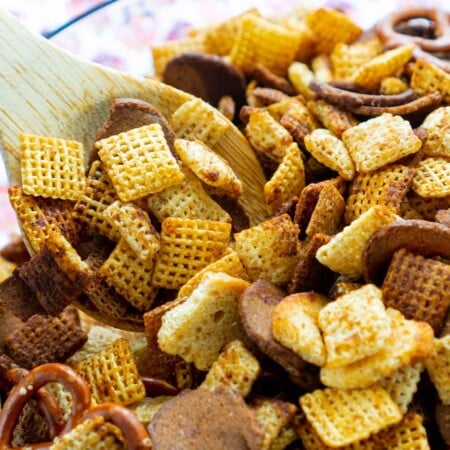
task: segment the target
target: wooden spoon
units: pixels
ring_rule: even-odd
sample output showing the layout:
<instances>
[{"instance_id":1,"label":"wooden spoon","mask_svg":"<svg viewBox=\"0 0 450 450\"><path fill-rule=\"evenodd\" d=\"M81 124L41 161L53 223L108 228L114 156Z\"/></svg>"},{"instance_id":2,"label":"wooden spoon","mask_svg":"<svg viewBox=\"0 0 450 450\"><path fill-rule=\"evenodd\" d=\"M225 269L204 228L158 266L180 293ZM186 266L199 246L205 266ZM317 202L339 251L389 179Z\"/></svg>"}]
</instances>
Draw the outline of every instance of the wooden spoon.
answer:
<instances>
[{"instance_id":1,"label":"wooden spoon","mask_svg":"<svg viewBox=\"0 0 450 450\"><path fill-rule=\"evenodd\" d=\"M181 104L195 97L149 78L140 78L79 59L53 45L43 38L28 31L13 16L0 9L0 130L2 155L5 162L10 185L21 185L19 134L23 132L75 140L82 142L87 153L92 146L97 132L107 117L113 99L121 97L134 97L153 104L168 118ZM245 138L230 121L229 129L214 147L215 151L228 161L243 183L245 191L240 201L253 226L267 217L263 190L265 177L252 149ZM114 325L126 329L142 329L142 323L136 323L136 317L129 317ZM90 305L80 303L76 305L97 319L103 319Z\"/></svg>"},{"instance_id":2,"label":"wooden spoon","mask_svg":"<svg viewBox=\"0 0 450 450\"><path fill-rule=\"evenodd\" d=\"M140 78L79 59L55 46L45 39L28 31L15 18L0 9L0 131L3 142L3 154L10 184L20 184L20 156L18 135L22 132L77 140L83 143L86 152L91 148L97 131L107 117L112 100L119 97L134 97L151 103L168 118L182 103L194 98L188 94L149 78ZM226 158L244 184L244 194L240 201L249 218L252 225L264 220L267 215L263 191L265 178L253 151L244 137L230 121L230 128L214 147L215 152Z\"/></svg>"}]
</instances>

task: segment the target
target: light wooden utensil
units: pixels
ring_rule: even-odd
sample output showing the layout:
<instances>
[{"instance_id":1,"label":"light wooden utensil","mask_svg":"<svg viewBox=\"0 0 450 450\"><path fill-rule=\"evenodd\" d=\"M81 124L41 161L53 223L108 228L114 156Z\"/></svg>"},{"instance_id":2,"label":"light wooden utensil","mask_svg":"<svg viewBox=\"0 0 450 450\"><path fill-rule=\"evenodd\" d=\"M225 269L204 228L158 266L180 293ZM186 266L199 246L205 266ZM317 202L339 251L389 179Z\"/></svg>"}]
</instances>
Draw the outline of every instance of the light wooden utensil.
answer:
<instances>
[{"instance_id":1,"label":"light wooden utensil","mask_svg":"<svg viewBox=\"0 0 450 450\"><path fill-rule=\"evenodd\" d=\"M112 100L121 97L139 98L152 104L168 117L183 103L194 97L150 78L139 78L80 59L58 48L40 36L34 34L23 27L18 20L3 10L0 10L0 129L2 155L5 162L10 185L21 185L19 135L23 132L75 140L82 142L87 153L93 144L96 133L107 117ZM253 225L267 218L263 190L265 180L263 172L249 144L235 126L231 126L228 131L215 146L214 150L228 161L244 184L244 193L240 202ZM135 328L135 325L123 323L124 328Z\"/></svg>"}]
</instances>

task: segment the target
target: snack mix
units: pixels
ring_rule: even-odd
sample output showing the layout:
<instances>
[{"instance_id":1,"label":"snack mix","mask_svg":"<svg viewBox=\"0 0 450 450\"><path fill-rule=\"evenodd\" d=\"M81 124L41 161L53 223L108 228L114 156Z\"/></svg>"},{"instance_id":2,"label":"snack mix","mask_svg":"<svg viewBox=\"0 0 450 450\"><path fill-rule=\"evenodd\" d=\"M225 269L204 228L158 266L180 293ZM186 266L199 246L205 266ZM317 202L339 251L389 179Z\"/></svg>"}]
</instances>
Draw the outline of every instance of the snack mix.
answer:
<instances>
[{"instance_id":1,"label":"snack mix","mask_svg":"<svg viewBox=\"0 0 450 450\"><path fill-rule=\"evenodd\" d=\"M156 78L194 95L168 118L140 99L113 99L111 112L91 149L63 136L20 135L22 185L10 186L9 197L23 230L23 239L11 243L0 252L0 448L206 450L360 449L383 450L437 450L450 448L450 59L450 13L433 9L404 10L388 16L367 33L337 9L301 9L285 17L265 18L255 9L222 23L189 31L188 37L152 47ZM233 152L221 157L213 149L231 126L236 126L251 144L267 180L260 198L265 199L266 216L256 223L239 200L246 187L232 168Z\"/></svg>"}]
</instances>

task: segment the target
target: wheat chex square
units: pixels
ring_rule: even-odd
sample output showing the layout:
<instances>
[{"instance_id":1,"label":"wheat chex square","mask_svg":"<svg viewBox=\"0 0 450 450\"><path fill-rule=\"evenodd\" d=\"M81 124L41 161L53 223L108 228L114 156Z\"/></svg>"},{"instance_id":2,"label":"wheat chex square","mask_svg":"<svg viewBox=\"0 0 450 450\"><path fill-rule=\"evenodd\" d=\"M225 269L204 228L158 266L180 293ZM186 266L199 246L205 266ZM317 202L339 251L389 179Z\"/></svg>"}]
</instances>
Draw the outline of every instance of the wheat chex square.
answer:
<instances>
[{"instance_id":1,"label":"wheat chex square","mask_svg":"<svg viewBox=\"0 0 450 450\"><path fill-rule=\"evenodd\" d=\"M172 154L166 140L161 125L156 123L127 131L96 142L95 146L99 149L98 153L107 173L111 180L120 199L125 202L135 200L177 184L183 180L184 176L175 158Z\"/></svg>"}]
</instances>

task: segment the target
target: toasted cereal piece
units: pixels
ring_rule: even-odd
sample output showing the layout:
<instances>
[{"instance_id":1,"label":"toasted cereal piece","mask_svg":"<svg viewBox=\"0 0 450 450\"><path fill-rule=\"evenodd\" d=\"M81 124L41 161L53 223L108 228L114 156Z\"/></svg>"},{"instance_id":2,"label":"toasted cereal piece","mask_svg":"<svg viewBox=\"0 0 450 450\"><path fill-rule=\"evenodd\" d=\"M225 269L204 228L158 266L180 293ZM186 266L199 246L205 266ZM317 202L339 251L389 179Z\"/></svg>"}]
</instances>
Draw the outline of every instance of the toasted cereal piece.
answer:
<instances>
[{"instance_id":1,"label":"toasted cereal piece","mask_svg":"<svg viewBox=\"0 0 450 450\"><path fill-rule=\"evenodd\" d=\"M280 163L285 155L286 150L293 141L292 137L287 130L274 119L268 111L261 110L257 110L250 113L249 121L245 128L245 133L250 143L255 150Z\"/></svg>"},{"instance_id":2,"label":"toasted cereal piece","mask_svg":"<svg viewBox=\"0 0 450 450\"><path fill-rule=\"evenodd\" d=\"M413 398L413 396L417 390L424 364L418 363L417 364L405 366L397 370L392 376L383 378L379 381L379 385L387 391L400 408L402 414L406 414L409 405Z\"/></svg>"},{"instance_id":3,"label":"toasted cereal piece","mask_svg":"<svg viewBox=\"0 0 450 450\"><path fill-rule=\"evenodd\" d=\"M180 288L178 292L177 298L181 298L189 296L198 285L206 272L222 272L234 277L248 281L248 276L236 251L228 248L223 256L219 259L209 264L199 271Z\"/></svg>"},{"instance_id":4,"label":"toasted cereal piece","mask_svg":"<svg viewBox=\"0 0 450 450\"><path fill-rule=\"evenodd\" d=\"M437 336L443 325L447 310L450 305L450 265L435 259L427 258L421 255L412 253L403 248L395 251L382 285L383 296L385 305L397 309L408 319L426 321L432 328Z\"/></svg>"},{"instance_id":5,"label":"toasted cereal piece","mask_svg":"<svg viewBox=\"0 0 450 450\"><path fill-rule=\"evenodd\" d=\"M34 294L38 302L46 313L56 315L62 312L64 308L78 298L82 292L78 283L73 283L66 273L59 267L48 248L44 245L38 253L18 269L18 278L23 281L31 293Z\"/></svg>"},{"instance_id":6,"label":"toasted cereal piece","mask_svg":"<svg viewBox=\"0 0 450 450\"><path fill-rule=\"evenodd\" d=\"M450 158L438 157L428 157L421 161L420 162L415 172L412 182L412 189L419 195L426 198L445 197L450 195Z\"/></svg>"},{"instance_id":7,"label":"toasted cereal piece","mask_svg":"<svg viewBox=\"0 0 450 450\"><path fill-rule=\"evenodd\" d=\"M261 17L254 15L249 15L243 18L233 46L230 51L230 61L245 73L250 74L257 64L262 64L277 75L284 75L288 67L294 60L300 40L299 34L292 30L281 26Z\"/></svg>"},{"instance_id":8,"label":"toasted cereal piece","mask_svg":"<svg viewBox=\"0 0 450 450\"><path fill-rule=\"evenodd\" d=\"M127 131L96 142L95 147L99 149L98 154L109 176L120 199L125 202L135 200L177 184L183 180L184 176L169 148L161 126L156 123Z\"/></svg>"},{"instance_id":9,"label":"toasted cereal piece","mask_svg":"<svg viewBox=\"0 0 450 450\"><path fill-rule=\"evenodd\" d=\"M299 437L295 429L292 425L289 424L283 427L282 427L277 437L273 440L269 450L284 450L292 444L299 439Z\"/></svg>"},{"instance_id":10,"label":"toasted cereal piece","mask_svg":"<svg viewBox=\"0 0 450 450\"><path fill-rule=\"evenodd\" d=\"M174 144L177 153L181 160L206 184L219 188L234 197L239 197L243 191L242 183L225 160L208 148L208 146L197 140L193 140L177 139Z\"/></svg>"},{"instance_id":11,"label":"toasted cereal piece","mask_svg":"<svg viewBox=\"0 0 450 450\"><path fill-rule=\"evenodd\" d=\"M158 289L152 283L152 278L155 265L155 258L156 250L145 259L137 257L134 251L123 238L117 244L115 248L98 272L106 281L108 285L112 287L132 305L137 309L141 311L147 311L155 299Z\"/></svg>"},{"instance_id":12,"label":"toasted cereal piece","mask_svg":"<svg viewBox=\"0 0 450 450\"><path fill-rule=\"evenodd\" d=\"M349 152L340 139L335 136L331 131L319 128L313 131L305 137L305 144L307 149L315 159L331 169L338 172L340 176L346 180L352 180L355 175L355 167Z\"/></svg>"},{"instance_id":13,"label":"toasted cereal piece","mask_svg":"<svg viewBox=\"0 0 450 450\"><path fill-rule=\"evenodd\" d=\"M235 242L234 249L238 253L251 281L261 278L271 282L276 285L283 285L288 283L291 278L297 259L298 226L293 224L288 214L278 216L235 234Z\"/></svg>"},{"instance_id":14,"label":"toasted cereal piece","mask_svg":"<svg viewBox=\"0 0 450 450\"><path fill-rule=\"evenodd\" d=\"M211 106L200 99L194 99L184 103L174 112L170 118L171 125L179 138L195 138L214 149L214 145L228 129L230 125L219 113L216 109Z\"/></svg>"},{"instance_id":15,"label":"toasted cereal piece","mask_svg":"<svg viewBox=\"0 0 450 450\"><path fill-rule=\"evenodd\" d=\"M426 220L433 221L436 214L439 210L447 209L450 208L450 195L443 197L435 197L425 198L417 195L414 191L410 190L407 195L402 204L402 215L408 210L412 209L412 212L418 215L417 219L418 218Z\"/></svg>"},{"instance_id":16,"label":"toasted cereal piece","mask_svg":"<svg viewBox=\"0 0 450 450\"><path fill-rule=\"evenodd\" d=\"M98 404L109 402L117 403L121 405L128 405L136 402L145 397L145 388L138 373L131 351L130 345L127 339L123 338L119 338L111 344L95 355L79 363L74 367L77 371L87 382L90 388L92 396L92 403Z\"/></svg>"},{"instance_id":17,"label":"toasted cereal piece","mask_svg":"<svg viewBox=\"0 0 450 450\"><path fill-rule=\"evenodd\" d=\"M359 390L322 389L300 396L300 404L306 417L325 444L334 447L348 445L360 441L385 428L401 421L402 415L398 407L385 390L377 385L373 387Z\"/></svg>"},{"instance_id":18,"label":"toasted cereal piece","mask_svg":"<svg viewBox=\"0 0 450 450\"><path fill-rule=\"evenodd\" d=\"M385 347L373 355L349 365L335 368L322 367L320 375L320 379L324 385L342 389L365 388L370 386L379 381L384 377L390 377L400 368L423 361L430 356L433 348L433 329L426 323L406 320L399 311L388 307L387 311L391 319L391 326L392 332Z\"/></svg>"},{"instance_id":19,"label":"toasted cereal piece","mask_svg":"<svg viewBox=\"0 0 450 450\"><path fill-rule=\"evenodd\" d=\"M347 294L353 291L362 287L362 284L348 281L345 277L338 277L331 287L328 293L328 297L333 300L335 300L339 297Z\"/></svg>"},{"instance_id":20,"label":"toasted cereal piece","mask_svg":"<svg viewBox=\"0 0 450 450\"><path fill-rule=\"evenodd\" d=\"M318 324L319 311L328 303L327 298L319 294L311 293L297 293L284 298L281 302L276 305L273 313L272 330L274 337L284 346L290 349L300 356L304 360L319 366L323 366L326 361L325 347Z\"/></svg>"},{"instance_id":21,"label":"toasted cereal piece","mask_svg":"<svg viewBox=\"0 0 450 450\"><path fill-rule=\"evenodd\" d=\"M450 157L450 106L444 106L434 110L426 117L421 126L427 130L428 137L423 146L425 156L437 156Z\"/></svg>"},{"instance_id":22,"label":"toasted cereal piece","mask_svg":"<svg viewBox=\"0 0 450 450\"><path fill-rule=\"evenodd\" d=\"M434 346L432 354L425 362L425 366L432 381L437 390L440 399L444 405L450 405L450 335L447 335L439 339L434 339Z\"/></svg>"},{"instance_id":23,"label":"toasted cereal piece","mask_svg":"<svg viewBox=\"0 0 450 450\"><path fill-rule=\"evenodd\" d=\"M218 110L228 119L232 121L234 118L236 114L236 103L231 96L227 95L223 95L220 99L217 105Z\"/></svg>"},{"instance_id":24,"label":"toasted cereal piece","mask_svg":"<svg viewBox=\"0 0 450 450\"><path fill-rule=\"evenodd\" d=\"M450 104L450 74L432 63L419 59L414 63L410 84L412 89L420 96L437 91L441 93L446 104Z\"/></svg>"},{"instance_id":25,"label":"toasted cereal piece","mask_svg":"<svg viewBox=\"0 0 450 450\"><path fill-rule=\"evenodd\" d=\"M116 340L121 337L120 331L111 327L100 325L93 325L88 332L88 338L84 345L66 360L69 365L75 365L83 360L91 357L98 353Z\"/></svg>"},{"instance_id":26,"label":"toasted cereal piece","mask_svg":"<svg viewBox=\"0 0 450 450\"><path fill-rule=\"evenodd\" d=\"M334 135L339 138L345 130L358 124L357 120L350 112L340 109L338 106L330 104L323 100L312 100L307 103L307 107L320 122Z\"/></svg>"},{"instance_id":27,"label":"toasted cereal piece","mask_svg":"<svg viewBox=\"0 0 450 450\"><path fill-rule=\"evenodd\" d=\"M199 284L185 301L164 314L161 327L158 333L158 343L160 348L167 353L180 355L186 362L193 362L199 370L208 370L217 359L223 346L235 339L246 341L245 334L239 319L238 304L239 297L248 286L249 282L220 273L206 273Z\"/></svg>"},{"instance_id":28,"label":"toasted cereal piece","mask_svg":"<svg viewBox=\"0 0 450 450\"><path fill-rule=\"evenodd\" d=\"M56 224L49 221L46 217L40 206L38 199L30 195L25 194L22 188L18 186L11 186L8 190L9 199L12 206L22 227L22 229L33 251L38 253L47 236L52 232L57 230Z\"/></svg>"},{"instance_id":29,"label":"toasted cereal piece","mask_svg":"<svg viewBox=\"0 0 450 450\"><path fill-rule=\"evenodd\" d=\"M261 450L270 450L273 443L282 430L289 422L293 417L297 410L297 408L294 404L277 399L259 398L256 401L253 407L256 412L256 416L264 434Z\"/></svg>"},{"instance_id":30,"label":"toasted cereal piece","mask_svg":"<svg viewBox=\"0 0 450 450\"><path fill-rule=\"evenodd\" d=\"M54 362L63 362L70 356L83 346L87 339L87 336L80 326L78 315L65 310L59 316L41 315L34 315L24 323L24 325L14 331L6 337L4 345L4 351L9 356L20 366L30 370L39 365Z\"/></svg>"},{"instance_id":31,"label":"toasted cereal piece","mask_svg":"<svg viewBox=\"0 0 450 450\"><path fill-rule=\"evenodd\" d=\"M402 202L408 191L411 185L415 170L408 166L400 164L391 164L370 173L359 172L351 183L346 201L345 214L344 219L346 224L349 224L370 208L377 205L383 205L391 207L397 214L401 214L401 208Z\"/></svg>"},{"instance_id":32,"label":"toasted cereal piece","mask_svg":"<svg viewBox=\"0 0 450 450\"><path fill-rule=\"evenodd\" d=\"M56 439L49 449L54 450L81 450L85 449L96 450L119 450L123 449L123 435L117 427L109 423L105 423L104 417L97 416L93 418L83 421L78 424L62 437Z\"/></svg>"},{"instance_id":33,"label":"toasted cereal piece","mask_svg":"<svg viewBox=\"0 0 450 450\"><path fill-rule=\"evenodd\" d=\"M380 94L387 95L392 95L399 94L407 90L409 86L403 79L398 77L393 76L389 76L382 79L380 85Z\"/></svg>"},{"instance_id":34,"label":"toasted cereal piece","mask_svg":"<svg viewBox=\"0 0 450 450\"><path fill-rule=\"evenodd\" d=\"M322 333L327 354L326 367L332 368L344 366L372 355L384 348L391 334L391 325L383 303L382 292L374 285L368 284L360 288L338 298L333 302L325 306L320 312L318 319L318 325Z\"/></svg>"},{"instance_id":35,"label":"toasted cereal piece","mask_svg":"<svg viewBox=\"0 0 450 450\"><path fill-rule=\"evenodd\" d=\"M257 64L251 76L257 81L259 87L260 86L270 88L283 93L289 96L295 96L296 92L292 86L286 78L275 74L262 64Z\"/></svg>"},{"instance_id":36,"label":"toasted cereal piece","mask_svg":"<svg viewBox=\"0 0 450 450\"><path fill-rule=\"evenodd\" d=\"M201 182L191 171L186 168L182 168L185 178L180 184L168 188L160 192L147 197L147 205L149 209L160 222L169 217L174 217L182 219L195 219L216 221L227 222L231 221L230 215L206 193Z\"/></svg>"},{"instance_id":37,"label":"toasted cereal piece","mask_svg":"<svg viewBox=\"0 0 450 450\"><path fill-rule=\"evenodd\" d=\"M160 408L168 401L174 397L166 395L162 395L155 397L145 397L138 402L128 406L129 409L135 413L140 422L147 426L151 421Z\"/></svg>"},{"instance_id":38,"label":"toasted cereal piece","mask_svg":"<svg viewBox=\"0 0 450 450\"><path fill-rule=\"evenodd\" d=\"M345 207L345 202L342 196L336 187L331 183L326 183L321 191L305 232L308 237L312 237L317 234L320 233L327 235L334 235L341 229L342 219Z\"/></svg>"},{"instance_id":39,"label":"toasted cereal piece","mask_svg":"<svg viewBox=\"0 0 450 450\"><path fill-rule=\"evenodd\" d=\"M182 54L190 52L205 52L205 42L204 35L200 34L196 36L183 39L170 40L160 44L152 44L151 48L153 60L153 65L155 74L157 77L161 77L168 62L173 58Z\"/></svg>"},{"instance_id":40,"label":"toasted cereal piece","mask_svg":"<svg viewBox=\"0 0 450 450\"><path fill-rule=\"evenodd\" d=\"M367 88L373 88L379 86L382 80L387 77L395 75L404 68L405 64L411 59L414 46L413 44L408 44L386 51L370 60L358 68L351 78L351 81L360 86Z\"/></svg>"},{"instance_id":41,"label":"toasted cereal piece","mask_svg":"<svg viewBox=\"0 0 450 450\"><path fill-rule=\"evenodd\" d=\"M134 204L130 203L124 203L117 201L107 207L103 212L105 219L110 223L112 227L117 229L122 239L126 241L128 245L139 259L146 260L153 255L159 250L159 238L146 211Z\"/></svg>"},{"instance_id":42,"label":"toasted cereal piece","mask_svg":"<svg viewBox=\"0 0 450 450\"><path fill-rule=\"evenodd\" d=\"M289 80L298 94L302 95L306 100L311 100L315 98L316 94L309 87L310 82L314 79L314 74L309 68L307 64L300 62L296 61L291 64L288 68L288 76Z\"/></svg>"},{"instance_id":43,"label":"toasted cereal piece","mask_svg":"<svg viewBox=\"0 0 450 450\"><path fill-rule=\"evenodd\" d=\"M335 274L327 267L321 264L316 258L316 254L318 249L330 241L330 236L318 233L306 242L298 251L298 260L294 270L292 278L288 286L289 293L314 291L322 293L326 293L332 284L335 278Z\"/></svg>"},{"instance_id":44,"label":"toasted cereal piece","mask_svg":"<svg viewBox=\"0 0 450 450\"><path fill-rule=\"evenodd\" d=\"M380 54L384 46L378 38L374 38L369 40L348 45L344 43L337 43L331 51L330 58L335 78L339 80L350 80L356 71L363 65Z\"/></svg>"},{"instance_id":45,"label":"toasted cereal piece","mask_svg":"<svg viewBox=\"0 0 450 450\"><path fill-rule=\"evenodd\" d=\"M332 72L330 60L328 55L324 53L320 53L312 58L311 63L311 67L313 71L315 79L321 82L327 83L331 81L334 77Z\"/></svg>"},{"instance_id":46,"label":"toasted cereal piece","mask_svg":"<svg viewBox=\"0 0 450 450\"><path fill-rule=\"evenodd\" d=\"M21 148L21 156L20 163L22 179L22 187L25 194L54 198L77 200L84 188L85 179L84 170L84 160L83 145L76 141L26 134L22 133L19 137Z\"/></svg>"},{"instance_id":47,"label":"toasted cereal piece","mask_svg":"<svg viewBox=\"0 0 450 450\"><path fill-rule=\"evenodd\" d=\"M96 160L92 164L89 170L87 177L84 191L78 200L74 207L74 217L88 227L89 231L95 231L108 238L113 241L117 241L120 237L120 233L107 222L102 213L109 205L118 199L117 193L100 160Z\"/></svg>"},{"instance_id":48,"label":"toasted cereal piece","mask_svg":"<svg viewBox=\"0 0 450 450\"><path fill-rule=\"evenodd\" d=\"M272 214L285 202L299 194L305 185L305 177L303 161L300 151L296 143L292 143L286 150L286 152L280 164L270 180L264 186L264 192L269 211Z\"/></svg>"},{"instance_id":49,"label":"toasted cereal piece","mask_svg":"<svg viewBox=\"0 0 450 450\"><path fill-rule=\"evenodd\" d=\"M384 166L410 154L418 152L422 145L421 141L414 133L409 122L398 116L394 116L389 113L385 113L380 116L366 121L346 130L342 135L342 139L352 158L356 166L356 170L360 172L370 172Z\"/></svg>"},{"instance_id":50,"label":"toasted cereal piece","mask_svg":"<svg viewBox=\"0 0 450 450\"><path fill-rule=\"evenodd\" d=\"M297 97L285 102L286 110L280 118L279 121L282 126L287 129L297 143L303 148L304 146L304 140L305 136L318 127L318 123L308 109L305 103ZM274 115L275 106L269 110ZM279 105L284 105L280 101ZM282 106L280 110L282 111Z\"/></svg>"},{"instance_id":51,"label":"toasted cereal piece","mask_svg":"<svg viewBox=\"0 0 450 450\"><path fill-rule=\"evenodd\" d=\"M199 387L202 388L213 390L220 386L227 386L245 398L250 392L253 384L260 373L261 369L259 362L245 346L239 340L235 340L228 343L220 354L218 358L212 365L203 382Z\"/></svg>"},{"instance_id":52,"label":"toasted cereal piece","mask_svg":"<svg viewBox=\"0 0 450 450\"><path fill-rule=\"evenodd\" d=\"M357 219L347 226L339 233L333 237L329 243L323 246L317 251L316 258L323 264L335 271L352 279L358 279L362 274L362 267L361 256L367 239L376 231L381 229L391 222L397 220L398 216L388 207L379 205L371 208L365 212Z\"/></svg>"},{"instance_id":53,"label":"toasted cereal piece","mask_svg":"<svg viewBox=\"0 0 450 450\"><path fill-rule=\"evenodd\" d=\"M341 42L348 44L356 40L362 31L360 27L355 24L348 16L334 9L323 8L319 8L310 13L306 18L306 23L313 32L316 39L316 53L330 53L336 44Z\"/></svg>"},{"instance_id":54,"label":"toasted cereal piece","mask_svg":"<svg viewBox=\"0 0 450 450\"><path fill-rule=\"evenodd\" d=\"M247 101L251 105L258 106L262 107L288 100L290 97L279 89L277 89L266 87L255 86L251 91L251 101Z\"/></svg>"},{"instance_id":55,"label":"toasted cereal piece","mask_svg":"<svg viewBox=\"0 0 450 450\"><path fill-rule=\"evenodd\" d=\"M197 30L196 35L200 34L204 36L204 42L205 52L208 53L224 56L229 54L236 39L236 37L242 24L246 17L251 16L261 16L257 8L253 8L248 11L219 23L208 26Z\"/></svg>"},{"instance_id":56,"label":"toasted cereal piece","mask_svg":"<svg viewBox=\"0 0 450 450\"><path fill-rule=\"evenodd\" d=\"M161 239L161 249L157 255L155 268L153 276L153 285L170 289L175 289L179 288L200 270L223 256L228 247L231 229L230 223L203 220L183 219L169 217L162 222Z\"/></svg>"}]
</instances>

